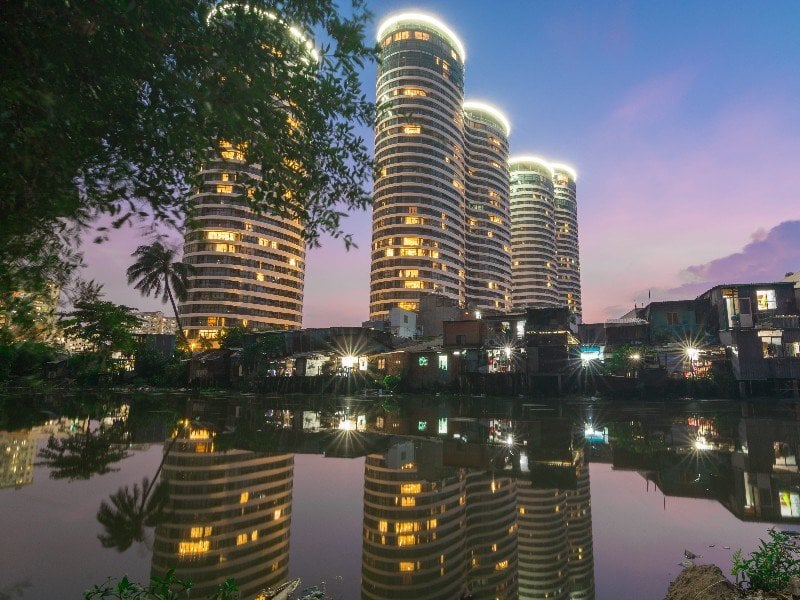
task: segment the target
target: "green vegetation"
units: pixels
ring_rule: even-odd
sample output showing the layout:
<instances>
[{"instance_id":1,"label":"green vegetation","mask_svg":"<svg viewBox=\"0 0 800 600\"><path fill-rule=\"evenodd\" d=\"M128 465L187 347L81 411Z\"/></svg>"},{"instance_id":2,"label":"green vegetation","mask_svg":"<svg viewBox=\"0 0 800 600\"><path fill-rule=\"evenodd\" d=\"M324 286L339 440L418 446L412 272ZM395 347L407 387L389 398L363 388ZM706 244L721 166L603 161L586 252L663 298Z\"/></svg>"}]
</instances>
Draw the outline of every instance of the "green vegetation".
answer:
<instances>
[{"instance_id":1,"label":"green vegetation","mask_svg":"<svg viewBox=\"0 0 800 600\"><path fill-rule=\"evenodd\" d=\"M768 531L770 537L769 541L761 540L761 544L748 558L744 558L741 549L735 552L732 559L733 565L731 573L737 578L737 583L744 583L749 589L770 592L785 590L789 586L792 576L800 577L800 532L792 531L778 531L773 528Z\"/></svg>"},{"instance_id":2,"label":"green vegetation","mask_svg":"<svg viewBox=\"0 0 800 600\"><path fill-rule=\"evenodd\" d=\"M174 570L170 570L163 578L153 577L148 587L131 581L125 576L114 584L110 579L104 583L84 592L84 600L178 600L186 598L192 586L191 582L179 580L174 574ZM207 600L235 600L239 598L238 588L232 579L228 579L218 587L217 592Z\"/></svg>"},{"instance_id":3,"label":"green vegetation","mask_svg":"<svg viewBox=\"0 0 800 600\"><path fill-rule=\"evenodd\" d=\"M209 159L245 159L253 168L238 183L248 186L247 203L257 212L278 214L299 221L310 244L316 244L323 233L353 243L340 227L347 210L367 208L373 164L359 128L373 125L375 108L362 91L359 75L364 64L375 60L378 50L364 38L370 17L363 0L354 0L341 16L335 0L251 0L247 3L228 3L221 11L216 0L143 0L136 2L111 2L30 0L5 4L0 14L4 50L0 59L0 135L8 148L0 160L0 232L0 303L7 303L18 290L42 290L52 281L63 285L82 261L77 244L97 217L104 217L111 230L142 218L153 224L180 225L191 211L188 199L197 179L198 166ZM299 35L291 35L290 31L314 32L319 53ZM109 232L101 229L95 241L103 241Z\"/></svg>"},{"instance_id":4,"label":"green vegetation","mask_svg":"<svg viewBox=\"0 0 800 600\"><path fill-rule=\"evenodd\" d=\"M140 324L140 320L134 313L134 309L102 300L79 300L72 311L66 313L61 323L64 332L67 336L71 336L85 340L91 347L91 355L96 359L101 370L105 370L112 355L117 352L127 355L132 355L136 347L136 341L131 331Z\"/></svg>"}]
</instances>

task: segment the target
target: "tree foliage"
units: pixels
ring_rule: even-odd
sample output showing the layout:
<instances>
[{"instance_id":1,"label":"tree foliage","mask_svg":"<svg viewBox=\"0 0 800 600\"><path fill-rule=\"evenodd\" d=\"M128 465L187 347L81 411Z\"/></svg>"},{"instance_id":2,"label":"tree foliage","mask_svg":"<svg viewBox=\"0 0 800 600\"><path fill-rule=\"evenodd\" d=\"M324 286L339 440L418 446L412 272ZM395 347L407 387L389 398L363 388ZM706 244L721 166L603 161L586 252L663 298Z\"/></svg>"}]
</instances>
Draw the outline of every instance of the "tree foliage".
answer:
<instances>
[{"instance_id":1,"label":"tree foliage","mask_svg":"<svg viewBox=\"0 0 800 600\"><path fill-rule=\"evenodd\" d=\"M73 310L65 314L61 322L64 333L68 336L83 339L91 345L100 362L103 367L114 352L119 352L130 355L135 351L136 345L132 330L140 324L140 319L134 313L133 309L129 307L102 300L90 301L80 300L75 305Z\"/></svg>"},{"instance_id":2,"label":"tree foliage","mask_svg":"<svg viewBox=\"0 0 800 600\"><path fill-rule=\"evenodd\" d=\"M362 0L355 0L347 16L340 16L335 0L252 0L218 5L215 0L64 1L29 0L4 3L0 18L3 53L0 57L0 134L6 146L0 169L0 229L5 234L0 250L0 291L40 286L48 279L62 280L80 261L73 244L94 217L106 214L116 228L139 216L179 224L191 208L187 203L200 164L209 159L222 159L220 142L227 142L244 153L249 173L247 202L257 211L276 213L299 221L312 244L322 232L351 241L341 230L343 211L368 206L367 186L372 174L371 158L358 127L372 125L375 107L362 92L358 74L365 63L376 59L376 48L364 42L369 15ZM318 38L316 51L309 41L312 30Z\"/></svg>"}]
</instances>

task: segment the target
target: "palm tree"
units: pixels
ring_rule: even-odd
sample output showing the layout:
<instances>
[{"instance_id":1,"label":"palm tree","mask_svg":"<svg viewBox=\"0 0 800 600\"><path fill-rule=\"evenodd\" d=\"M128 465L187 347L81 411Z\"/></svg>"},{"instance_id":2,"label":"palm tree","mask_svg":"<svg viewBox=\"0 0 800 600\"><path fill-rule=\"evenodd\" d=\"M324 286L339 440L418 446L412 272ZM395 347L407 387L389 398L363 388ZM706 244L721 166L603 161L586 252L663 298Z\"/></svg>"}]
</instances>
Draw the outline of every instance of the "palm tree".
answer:
<instances>
[{"instance_id":1,"label":"palm tree","mask_svg":"<svg viewBox=\"0 0 800 600\"><path fill-rule=\"evenodd\" d=\"M134 288L139 290L144 296L160 295L163 303L169 300L173 309L181 336L185 342L186 336L180 321L175 301L175 297L182 301L187 297L188 277L194 274L194 269L192 265L175 260L177 251L175 247L167 247L158 239L151 244L139 246L131 256L136 257L136 261L127 271L128 284L136 283Z\"/></svg>"}]
</instances>

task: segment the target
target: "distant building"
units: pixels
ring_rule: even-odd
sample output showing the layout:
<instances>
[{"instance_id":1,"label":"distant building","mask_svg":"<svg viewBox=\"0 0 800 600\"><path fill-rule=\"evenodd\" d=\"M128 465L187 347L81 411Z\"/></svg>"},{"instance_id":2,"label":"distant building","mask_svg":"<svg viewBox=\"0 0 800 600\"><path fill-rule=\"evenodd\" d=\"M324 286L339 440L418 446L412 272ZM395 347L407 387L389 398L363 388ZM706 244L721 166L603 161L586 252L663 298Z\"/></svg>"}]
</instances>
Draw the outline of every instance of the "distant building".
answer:
<instances>
[{"instance_id":1,"label":"distant building","mask_svg":"<svg viewBox=\"0 0 800 600\"><path fill-rule=\"evenodd\" d=\"M162 311L145 312L141 311L135 314L140 320L140 325L131 332L138 335L151 335L176 334L177 330L177 322L175 317L165 316Z\"/></svg>"},{"instance_id":2,"label":"distant building","mask_svg":"<svg viewBox=\"0 0 800 600\"><path fill-rule=\"evenodd\" d=\"M0 489L13 487L18 488L33 482L33 468L38 436L27 429L13 432L0 431Z\"/></svg>"},{"instance_id":3,"label":"distant building","mask_svg":"<svg viewBox=\"0 0 800 600\"><path fill-rule=\"evenodd\" d=\"M440 294L426 294L419 297L418 306L417 326L421 337L433 337L443 335L443 322L475 318L477 312L464 307L459 301Z\"/></svg>"},{"instance_id":4,"label":"distant building","mask_svg":"<svg viewBox=\"0 0 800 600\"><path fill-rule=\"evenodd\" d=\"M363 322L361 327L369 328L381 331L389 331L395 337L401 339L409 339L417 336L418 332L417 325L417 313L396 307L392 307L389 311L387 320L372 320Z\"/></svg>"}]
</instances>

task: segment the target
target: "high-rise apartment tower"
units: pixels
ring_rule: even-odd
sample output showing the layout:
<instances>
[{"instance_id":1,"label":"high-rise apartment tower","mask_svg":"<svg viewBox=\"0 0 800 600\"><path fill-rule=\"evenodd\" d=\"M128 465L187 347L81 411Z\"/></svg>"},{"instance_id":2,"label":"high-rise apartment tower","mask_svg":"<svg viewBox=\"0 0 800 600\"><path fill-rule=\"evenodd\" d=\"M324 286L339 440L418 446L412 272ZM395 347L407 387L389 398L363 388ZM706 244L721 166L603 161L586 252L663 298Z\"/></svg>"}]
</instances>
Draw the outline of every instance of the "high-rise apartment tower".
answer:
<instances>
[{"instance_id":1,"label":"high-rise apartment tower","mask_svg":"<svg viewBox=\"0 0 800 600\"><path fill-rule=\"evenodd\" d=\"M508 121L497 109L480 102L463 102L465 47L451 29L437 19L420 13L402 13L387 18L379 27L378 40L382 49L377 84L378 118L375 133L375 159L378 173L374 188L370 318L386 318L392 306L417 311L421 295L433 292L477 308L506 309L510 307L510 241L508 209Z\"/></svg>"},{"instance_id":2,"label":"high-rise apartment tower","mask_svg":"<svg viewBox=\"0 0 800 600\"><path fill-rule=\"evenodd\" d=\"M579 252L576 184L577 176L574 169L566 165L556 163L552 165L554 172L555 222L556 226L556 249L558 260L558 278L559 304L568 307L579 319L582 313Z\"/></svg>"},{"instance_id":3,"label":"high-rise apartment tower","mask_svg":"<svg viewBox=\"0 0 800 600\"><path fill-rule=\"evenodd\" d=\"M511 179L511 209L513 304L515 308L533 307L541 308L558 306L555 216L553 181L554 171L548 162L536 156L513 157L509 162Z\"/></svg>"},{"instance_id":4,"label":"high-rise apartment tower","mask_svg":"<svg viewBox=\"0 0 800 600\"><path fill-rule=\"evenodd\" d=\"M576 188L576 172L570 167L533 156L520 156L509 159L511 194L511 227L513 303L515 309L527 308L566 307L580 320L581 314L581 297Z\"/></svg>"},{"instance_id":5,"label":"high-rise apartment tower","mask_svg":"<svg viewBox=\"0 0 800 600\"><path fill-rule=\"evenodd\" d=\"M508 121L498 110L487 104L469 101L464 103L466 154L466 300L477 309L508 310L511 306L511 248L509 208L508 136L511 130Z\"/></svg>"},{"instance_id":6,"label":"high-rise apartment tower","mask_svg":"<svg viewBox=\"0 0 800 600\"><path fill-rule=\"evenodd\" d=\"M251 329L293 329L301 327L305 260L305 247L300 223L275 215L253 211L247 204L247 182L258 176L259 170L248 167L246 160L246 148L228 147L221 148L219 160L208 161L200 173L202 181L191 201L195 208L193 226L185 232L184 261L194 266L195 273L190 279L190 289L187 299L180 306L181 320L189 338L217 338L224 329L239 326Z\"/></svg>"},{"instance_id":7,"label":"high-rise apartment tower","mask_svg":"<svg viewBox=\"0 0 800 600\"><path fill-rule=\"evenodd\" d=\"M379 26L378 39L382 50L376 92L378 115L375 132L375 157L377 173L374 192L370 305L370 319L385 318L392 306L416 311L421 294L436 292L460 301L465 300L465 171L463 93L465 49L457 36L442 22L429 16L415 13L401 13L388 18Z\"/></svg>"}]
</instances>

